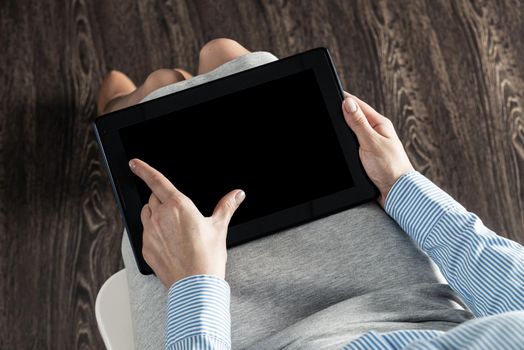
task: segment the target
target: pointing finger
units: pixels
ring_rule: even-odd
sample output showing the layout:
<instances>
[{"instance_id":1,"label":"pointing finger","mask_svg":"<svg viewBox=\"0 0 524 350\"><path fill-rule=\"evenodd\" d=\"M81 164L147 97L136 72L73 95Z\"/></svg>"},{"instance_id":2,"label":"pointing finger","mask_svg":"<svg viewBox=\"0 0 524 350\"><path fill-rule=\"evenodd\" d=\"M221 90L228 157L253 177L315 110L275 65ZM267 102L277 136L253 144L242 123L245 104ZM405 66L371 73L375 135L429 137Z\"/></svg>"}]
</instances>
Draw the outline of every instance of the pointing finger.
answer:
<instances>
[{"instance_id":1,"label":"pointing finger","mask_svg":"<svg viewBox=\"0 0 524 350\"><path fill-rule=\"evenodd\" d=\"M146 163L138 159L132 159L129 163L129 165L134 174L141 178L147 185L158 199L163 203L174 197L184 198L185 196L161 173Z\"/></svg>"}]
</instances>

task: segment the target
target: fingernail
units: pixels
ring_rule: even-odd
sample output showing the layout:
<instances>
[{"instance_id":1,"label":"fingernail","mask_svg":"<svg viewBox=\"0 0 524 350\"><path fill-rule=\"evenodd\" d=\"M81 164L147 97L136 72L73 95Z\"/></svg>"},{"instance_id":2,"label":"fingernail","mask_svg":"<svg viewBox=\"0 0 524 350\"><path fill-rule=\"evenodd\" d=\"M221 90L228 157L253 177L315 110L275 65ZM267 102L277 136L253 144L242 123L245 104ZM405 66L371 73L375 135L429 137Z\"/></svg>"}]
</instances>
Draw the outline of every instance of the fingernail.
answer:
<instances>
[{"instance_id":1,"label":"fingernail","mask_svg":"<svg viewBox=\"0 0 524 350\"><path fill-rule=\"evenodd\" d=\"M344 106L346 112L350 113L354 113L356 112L358 108L356 102L351 98L349 97L345 99Z\"/></svg>"},{"instance_id":2,"label":"fingernail","mask_svg":"<svg viewBox=\"0 0 524 350\"><path fill-rule=\"evenodd\" d=\"M136 168L136 162L134 160L130 160L129 163L129 167L132 168L130 169L134 171Z\"/></svg>"},{"instance_id":3,"label":"fingernail","mask_svg":"<svg viewBox=\"0 0 524 350\"><path fill-rule=\"evenodd\" d=\"M245 192L241 190L242 191L237 192L235 196L235 200L237 204L238 205L242 203L245 198Z\"/></svg>"}]
</instances>

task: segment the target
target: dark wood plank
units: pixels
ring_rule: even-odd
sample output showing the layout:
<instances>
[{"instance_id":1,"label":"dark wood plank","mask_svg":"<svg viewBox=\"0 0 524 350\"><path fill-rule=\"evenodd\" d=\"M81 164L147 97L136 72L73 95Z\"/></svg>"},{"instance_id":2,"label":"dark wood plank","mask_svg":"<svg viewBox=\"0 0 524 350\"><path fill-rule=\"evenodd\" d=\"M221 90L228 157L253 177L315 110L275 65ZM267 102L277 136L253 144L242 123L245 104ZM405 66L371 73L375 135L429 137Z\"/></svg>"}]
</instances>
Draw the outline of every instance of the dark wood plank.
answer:
<instances>
[{"instance_id":1,"label":"dark wood plank","mask_svg":"<svg viewBox=\"0 0 524 350\"><path fill-rule=\"evenodd\" d=\"M379 0L369 1L233 1L157 1L79 0L65 3L21 0L0 3L0 44L4 51L0 57L0 235L2 290L0 297L0 348L41 349L103 348L94 317L94 302L100 285L123 265L119 254L122 226L89 124L95 115L96 92L105 74L111 69L123 70L139 83L154 69L179 66L196 71L199 48L208 40L218 37L232 37L252 50L268 50L282 57L317 46L329 47L346 87L392 119L416 168L434 180L500 234L524 243L524 82L523 1L480 2L440 0L403 3Z\"/></svg>"}]
</instances>

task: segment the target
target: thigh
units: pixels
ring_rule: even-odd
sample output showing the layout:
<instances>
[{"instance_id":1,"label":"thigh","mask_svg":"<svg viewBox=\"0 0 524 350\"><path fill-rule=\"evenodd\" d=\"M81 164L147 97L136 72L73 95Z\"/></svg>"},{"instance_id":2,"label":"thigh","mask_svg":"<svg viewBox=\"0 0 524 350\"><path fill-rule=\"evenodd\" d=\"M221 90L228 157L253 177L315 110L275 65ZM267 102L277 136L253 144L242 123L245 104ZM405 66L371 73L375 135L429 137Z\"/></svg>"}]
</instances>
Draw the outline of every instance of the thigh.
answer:
<instances>
[{"instance_id":1,"label":"thigh","mask_svg":"<svg viewBox=\"0 0 524 350\"><path fill-rule=\"evenodd\" d=\"M301 336L314 336L317 331L324 333L344 325L340 339L355 337L368 328L387 330L426 327L445 330L468 318L454 303L455 298L449 287L441 284L427 257L416 247L394 221L376 203L368 203L340 213L229 249L226 278L231 287L232 344L234 349L252 348L281 348L285 343L301 341ZM124 237L123 255L128 275L131 309L137 349L160 349L162 345L165 319L166 289L154 276L141 276L137 269L126 237Z\"/></svg>"},{"instance_id":2,"label":"thigh","mask_svg":"<svg viewBox=\"0 0 524 350\"><path fill-rule=\"evenodd\" d=\"M160 350L164 348L166 313L167 290L157 277L153 275L144 276L139 272L133 255L127 233L124 231L122 243L122 255L126 271L128 284L130 308L132 321L135 349L144 350Z\"/></svg>"},{"instance_id":3,"label":"thigh","mask_svg":"<svg viewBox=\"0 0 524 350\"><path fill-rule=\"evenodd\" d=\"M417 328L416 323L425 322L427 326L432 321L439 322L435 329L450 327L468 318L463 311L454 311L457 306L453 292L446 285L442 285L427 256L420 251L400 228L376 203L368 203L334 215L269 236L229 250L226 278L231 287L232 341L235 348L245 348L257 343L253 348L278 348L300 336L315 336L315 332L327 332L344 325L342 338L359 335L364 323L376 329L385 324L384 330L402 329L412 321L412 328ZM275 336L266 342L262 340L271 336Z\"/></svg>"},{"instance_id":4,"label":"thigh","mask_svg":"<svg viewBox=\"0 0 524 350\"><path fill-rule=\"evenodd\" d=\"M193 76L188 72L180 68L173 69L160 69L153 72L147 77L143 84L137 87L134 84L125 74L115 71L111 71L104 80L99 91L97 105L98 114L108 113L120 109L139 103L148 95L154 91L166 86L175 84L185 80L190 80ZM232 60L250 53L247 49L237 42L233 40L225 38L211 40L200 49L199 60L198 74L205 74Z\"/></svg>"}]
</instances>

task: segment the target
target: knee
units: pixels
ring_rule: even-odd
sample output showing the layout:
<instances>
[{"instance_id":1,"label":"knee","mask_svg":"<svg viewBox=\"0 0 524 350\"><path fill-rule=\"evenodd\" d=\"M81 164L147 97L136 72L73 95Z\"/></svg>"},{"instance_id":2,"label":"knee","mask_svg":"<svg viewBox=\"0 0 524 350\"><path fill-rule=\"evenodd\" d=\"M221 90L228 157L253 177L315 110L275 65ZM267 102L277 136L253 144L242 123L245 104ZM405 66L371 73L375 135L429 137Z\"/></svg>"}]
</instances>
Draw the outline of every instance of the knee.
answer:
<instances>
[{"instance_id":1,"label":"knee","mask_svg":"<svg viewBox=\"0 0 524 350\"><path fill-rule=\"evenodd\" d=\"M160 88L186 79L180 72L173 69L160 69L151 73L145 80L142 86L139 87L140 95L142 98L153 91Z\"/></svg>"},{"instance_id":2,"label":"knee","mask_svg":"<svg viewBox=\"0 0 524 350\"><path fill-rule=\"evenodd\" d=\"M236 41L232 39L226 38L218 38L210 41L205 44L201 49L199 54L200 58L205 57L209 55L221 55L236 51L239 49L246 49Z\"/></svg>"}]
</instances>

